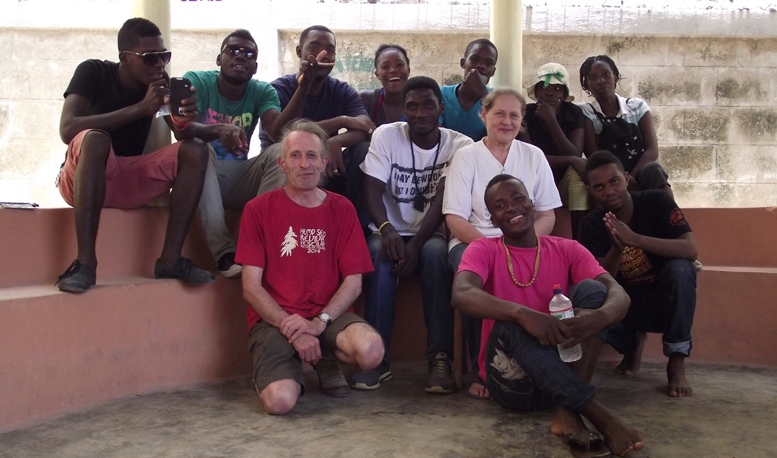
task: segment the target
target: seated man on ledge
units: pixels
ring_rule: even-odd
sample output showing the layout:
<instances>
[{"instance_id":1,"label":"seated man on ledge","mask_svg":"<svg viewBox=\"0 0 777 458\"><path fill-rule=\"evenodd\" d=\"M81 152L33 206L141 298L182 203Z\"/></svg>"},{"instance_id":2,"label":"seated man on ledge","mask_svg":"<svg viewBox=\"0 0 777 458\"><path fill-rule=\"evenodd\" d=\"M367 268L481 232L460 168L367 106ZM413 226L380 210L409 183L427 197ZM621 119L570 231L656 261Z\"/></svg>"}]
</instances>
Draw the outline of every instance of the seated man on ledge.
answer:
<instances>
[{"instance_id":1,"label":"seated man on ledge","mask_svg":"<svg viewBox=\"0 0 777 458\"><path fill-rule=\"evenodd\" d=\"M625 172L622 163L610 151L597 151L587 160L586 169L590 194L599 207L583 219L580 241L618 281L630 296L632 304L623 322L608 332L607 342L625 357L615 370L627 376L639 371L646 332L663 332L663 352L669 359L667 367L668 395L674 397L692 396L692 390L685 376L684 361L692 349L691 329L696 305L696 269L693 263L697 256L697 249L691 229L671 195L661 190L628 192L629 173Z\"/></svg>"},{"instance_id":2,"label":"seated man on ledge","mask_svg":"<svg viewBox=\"0 0 777 458\"><path fill-rule=\"evenodd\" d=\"M353 205L345 198L317 187L327 163L326 133L314 123L305 119L291 122L281 142L280 167L286 175L286 185L252 200L245 206L238 241L237 262L243 264L243 293L248 302L249 348L254 360L254 379L261 403L268 414L281 415L290 411L305 390L302 361L312 364L318 373L321 393L336 397L349 396L350 389L335 359L358 365L362 371L373 369L383 360L384 348L380 335L362 319L352 312L351 305L361 292L362 275L374 270Z\"/></svg>"},{"instance_id":3,"label":"seated man on ledge","mask_svg":"<svg viewBox=\"0 0 777 458\"><path fill-rule=\"evenodd\" d=\"M395 299L399 278L418 272L421 279L422 300L427 333L426 358L429 364L425 392L446 394L453 392L455 387L450 360L453 355L453 313L450 303L452 274L447 265L447 242L443 233L442 199L445 183L444 175L458 149L473 142L468 137L455 131L438 127L437 119L444 110L439 87L433 79L421 76L408 79L401 91L403 112L408 121L381 125L374 133L369 152L361 166L365 174L365 194L373 232L367 241L376 271L365 279L365 319L381 333L386 347L385 359L376 370L355 374L352 387L359 389L373 389L392 377L388 356L395 315Z\"/></svg>"},{"instance_id":4,"label":"seated man on ledge","mask_svg":"<svg viewBox=\"0 0 777 458\"><path fill-rule=\"evenodd\" d=\"M620 321L628 310L629 300L624 291L587 251L575 241L549 236L537 237L534 228L534 207L523 184L513 176L502 174L493 178L486 187L485 200L494 225L502 230L503 237L477 239L465 249L453 287L453 306L470 315L483 318L480 363L481 374L494 401L509 410L524 411L560 406L550 430L565 441L575 456L608 456L609 451L621 456L643 448L644 444L638 431L627 426L613 413L595 400L595 390L590 382L607 327ZM567 291L577 316L561 321L548 313L555 283ZM581 343L583 358L571 363L563 363L555 346L570 348ZM604 438L586 427L583 417L589 420Z\"/></svg>"},{"instance_id":5,"label":"seated man on ledge","mask_svg":"<svg viewBox=\"0 0 777 458\"><path fill-rule=\"evenodd\" d=\"M208 159L207 145L197 138L175 143L151 154L143 154L152 121L163 106L169 93L168 76L164 68L171 58L158 27L146 19L134 18L125 22L118 34L119 63L97 60L86 60L79 65L67 89L60 124L60 136L69 147L57 183L64 200L75 209L76 231L78 250L77 258L58 280L58 288L63 291L81 293L95 285L97 261L95 247L100 215L102 207L128 209L139 208L171 189L168 224L163 249L154 269L154 278L175 278L187 283L199 285L214 281L214 276L181 256L182 245L200 198ZM190 97L185 102L177 122L183 124L197 117L196 98Z\"/></svg>"},{"instance_id":6,"label":"seated man on ledge","mask_svg":"<svg viewBox=\"0 0 777 458\"><path fill-rule=\"evenodd\" d=\"M283 128L291 119L289 109L281 113L277 93L269 84L253 78L257 70L258 46L249 31L239 28L224 39L216 59L219 70L191 71L184 73L198 92L197 103L200 114L198 121L189 123L186 128L174 131L177 139L196 137L209 142L210 158L199 206L200 215L209 247L220 273L226 277L238 277L243 268L235 262L236 244L225 222L225 208L242 210L250 199L284 185L285 177L278 165L277 156L267 152L248 158L251 137L259 121L272 138L278 138Z\"/></svg>"}]
</instances>

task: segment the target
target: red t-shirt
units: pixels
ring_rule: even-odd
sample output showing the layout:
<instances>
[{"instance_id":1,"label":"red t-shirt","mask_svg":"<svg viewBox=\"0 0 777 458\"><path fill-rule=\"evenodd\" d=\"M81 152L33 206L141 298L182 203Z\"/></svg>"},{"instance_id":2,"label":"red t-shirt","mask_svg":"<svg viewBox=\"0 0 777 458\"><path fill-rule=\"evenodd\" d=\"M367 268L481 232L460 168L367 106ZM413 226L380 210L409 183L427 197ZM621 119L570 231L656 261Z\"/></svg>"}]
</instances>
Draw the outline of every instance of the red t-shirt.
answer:
<instances>
[{"instance_id":1,"label":"red t-shirt","mask_svg":"<svg viewBox=\"0 0 777 458\"><path fill-rule=\"evenodd\" d=\"M549 304L553 296L553 285L559 284L566 295L570 287L586 279L592 279L606 272L591 254L576 241L552 236L541 236L540 264L535 282L529 287L519 287L512 281L507 265L506 253L500 237L476 239L467 247L462 257L458 272L470 271L480 276L483 282L482 289L496 297L523 305L543 313L549 313ZM533 275L537 249L507 246L512 256L513 270L516 280L522 283L528 283ZM495 321L490 319L483 319L479 357L480 375L485 381L485 352L488 340Z\"/></svg>"},{"instance_id":2,"label":"red t-shirt","mask_svg":"<svg viewBox=\"0 0 777 458\"><path fill-rule=\"evenodd\" d=\"M319 314L336 292L345 276L368 273L374 270L367 246L353 205L343 196L329 192L321 205L314 208L300 206L289 198L282 187L253 199L246 205L242 217L236 259L238 263L263 268L262 285L276 302L287 312L311 318ZM247 320L250 329L260 318L252 307L248 307Z\"/></svg>"}]
</instances>

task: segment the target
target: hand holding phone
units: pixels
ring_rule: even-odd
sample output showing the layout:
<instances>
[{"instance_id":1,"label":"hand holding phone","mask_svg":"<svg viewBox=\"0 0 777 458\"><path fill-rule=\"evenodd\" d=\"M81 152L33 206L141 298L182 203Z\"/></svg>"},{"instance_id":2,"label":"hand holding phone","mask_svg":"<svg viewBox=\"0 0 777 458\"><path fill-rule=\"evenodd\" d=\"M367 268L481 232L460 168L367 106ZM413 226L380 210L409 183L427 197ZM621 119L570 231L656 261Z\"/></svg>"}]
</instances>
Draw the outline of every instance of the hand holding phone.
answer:
<instances>
[{"instance_id":1,"label":"hand holding phone","mask_svg":"<svg viewBox=\"0 0 777 458\"><path fill-rule=\"evenodd\" d=\"M181 109L183 105L183 100L192 97L191 88L191 83L189 79L180 77L175 77L170 79L170 111L172 116L186 116Z\"/></svg>"}]
</instances>

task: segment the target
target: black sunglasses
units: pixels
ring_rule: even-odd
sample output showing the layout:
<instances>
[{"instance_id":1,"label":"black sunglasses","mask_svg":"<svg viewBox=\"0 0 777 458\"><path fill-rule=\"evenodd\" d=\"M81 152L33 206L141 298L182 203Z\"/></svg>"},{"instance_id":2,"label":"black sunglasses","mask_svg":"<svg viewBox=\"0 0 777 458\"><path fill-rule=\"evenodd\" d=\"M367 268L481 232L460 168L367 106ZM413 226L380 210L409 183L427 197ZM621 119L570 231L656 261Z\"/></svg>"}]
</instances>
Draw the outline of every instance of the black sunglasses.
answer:
<instances>
[{"instance_id":1,"label":"black sunglasses","mask_svg":"<svg viewBox=\"0 0 777 458\"><path fill-rule=\"evenodd\" d=\"M143 60L144 64L148 66L155 66L160 58L164 64L170 63L172 52L170 51L154 52L150 52L140 53L129 51L123 51L120 53L126 53L133 54L139 57Z\"/></svg>"},{"instance_id":2,"label":"black sunglasses","mask_svg":"<svg viewBox=\"0 0 777 458\"><path fill-rule=\"evenodd\" d=\"M257 59L257 51L252 50L241 47L234 45L225 45L222 52L227 52L230 56L235 57L242 53L246 59L253 60Z\"/></svg>"}]
</instances>

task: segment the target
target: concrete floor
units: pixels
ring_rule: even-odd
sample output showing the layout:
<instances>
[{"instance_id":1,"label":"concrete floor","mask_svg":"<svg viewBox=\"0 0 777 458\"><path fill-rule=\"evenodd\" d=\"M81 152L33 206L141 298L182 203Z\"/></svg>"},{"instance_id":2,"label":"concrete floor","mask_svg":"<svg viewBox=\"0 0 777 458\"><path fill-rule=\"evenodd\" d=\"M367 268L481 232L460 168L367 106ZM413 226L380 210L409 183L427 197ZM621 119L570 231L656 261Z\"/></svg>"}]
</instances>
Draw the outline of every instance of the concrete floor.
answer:
<instances>
[{"instance_id":1,"label":"concrete floor","mask_svg":"<svg viewBox=\"0 0 777 458\"><path fill-rule=\"evenodd\" d=\"M115 457L442 457L524 457L565 458L570 456L564 445L548 431L554 412L507 413L491 402L470 400L461 392L447 396L428 395L423 392L425 365L421 363L400 363L393 366L394 379L375 392L353 391L348 399L331 399L318 393L314 373L309 374L308 392L289 415L281 418L265 415L248 378L132 397L111 402L32 426L0 434L0 457L110 458ZM666 397L663 364L647 363L636 377L627 379L612 372L613 365L603 362L593 382L598 388L598 399L644 433L647 448L628 456L660 458L733 458L777 457L772 429L777 419L777 370L689 364L695 396L683 400Z\"/></svg>"}]
</instances>

